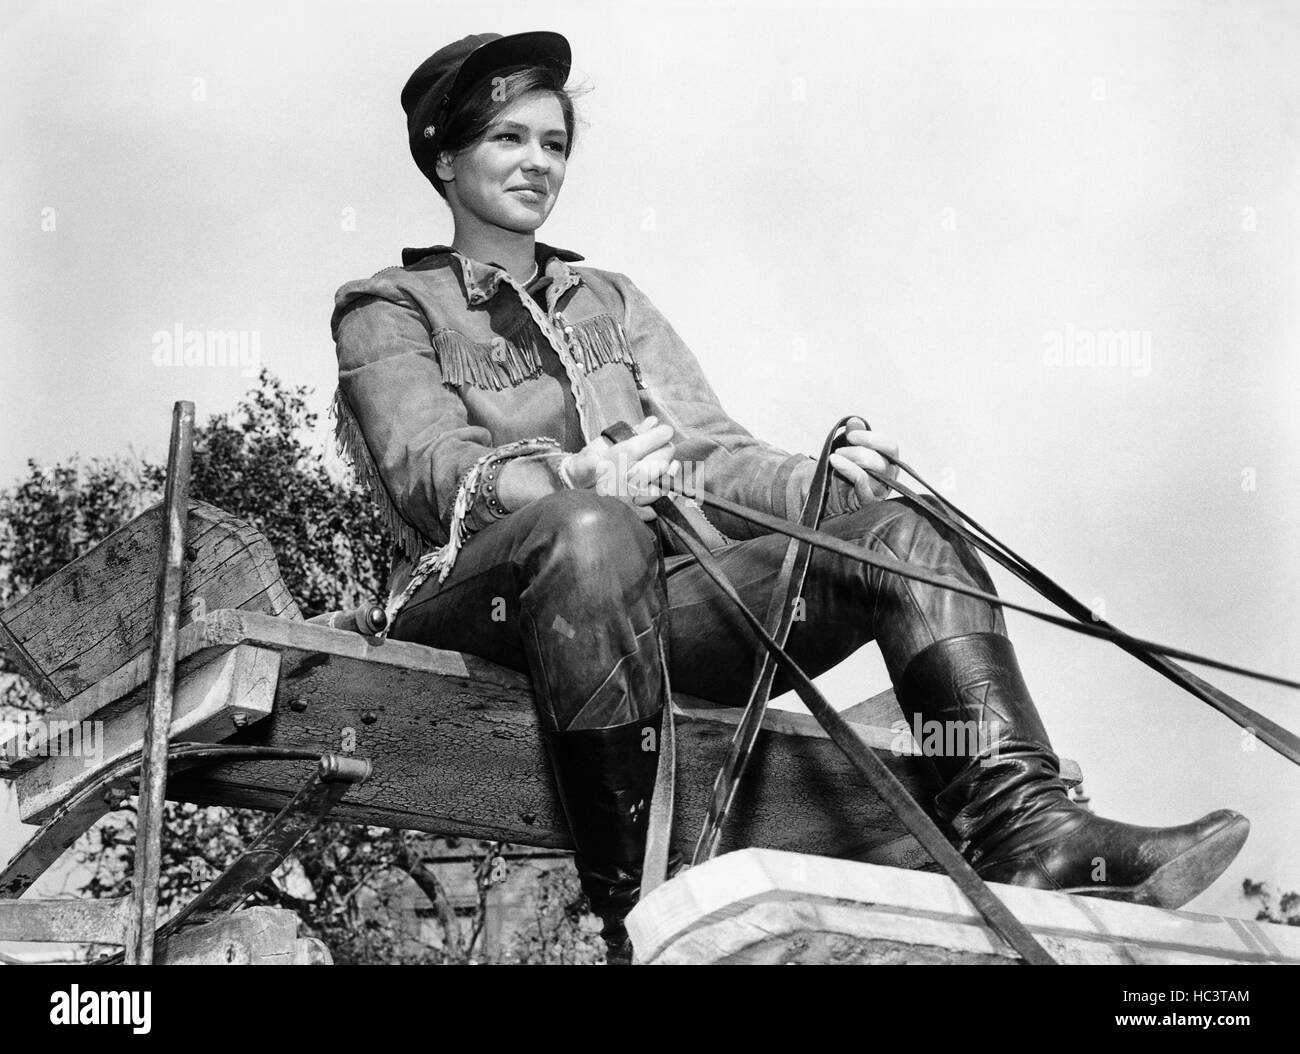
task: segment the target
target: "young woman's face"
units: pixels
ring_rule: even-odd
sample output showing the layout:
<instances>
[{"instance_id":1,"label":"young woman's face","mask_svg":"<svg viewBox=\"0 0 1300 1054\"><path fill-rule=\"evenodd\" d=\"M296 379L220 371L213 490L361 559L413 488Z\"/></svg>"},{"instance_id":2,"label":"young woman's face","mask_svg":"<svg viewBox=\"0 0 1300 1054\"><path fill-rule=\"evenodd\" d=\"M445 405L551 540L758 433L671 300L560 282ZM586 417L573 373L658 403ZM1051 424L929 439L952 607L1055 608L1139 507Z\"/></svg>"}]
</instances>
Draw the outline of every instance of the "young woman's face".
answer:
<instances>
[{"instance_id":1,"label":"young woman's face","mask_svg":"<svg viewBox=\"0 0 1300 1054\"><path fill-rule=\"evenodd\" d=\"M479 142L437 166L437 175L446 182L447 199L457 223L473 221L519 233L530 233L543 225L556 201L565 176L567 139L563 111L557 97L552 92L538 91L529 93L500 113Z\"/></svg>"}]
</instances>

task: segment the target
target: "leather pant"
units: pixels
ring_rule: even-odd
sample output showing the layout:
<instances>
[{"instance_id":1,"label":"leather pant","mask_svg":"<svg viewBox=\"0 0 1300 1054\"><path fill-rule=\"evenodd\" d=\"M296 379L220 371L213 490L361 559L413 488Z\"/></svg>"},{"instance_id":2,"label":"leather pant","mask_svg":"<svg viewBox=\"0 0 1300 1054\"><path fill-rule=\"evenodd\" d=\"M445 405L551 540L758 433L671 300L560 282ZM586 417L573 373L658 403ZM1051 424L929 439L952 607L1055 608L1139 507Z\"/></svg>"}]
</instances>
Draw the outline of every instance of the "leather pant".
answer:
<instances>
[{"instance_id":1,"label":"leather pant","mask_svg":"<svg viewBox=\"0 0 1300 1054\"><path fill-rule=\"evenodd\" d=\"M668 556L659 574L659 533L621 501L589 491L561 491L538 500L471 536L445 582L427 581L395 620L389 635L479 655L531 675L544 742L574 840L577 871L593 909L603 920L609 962L630 962L633 953L623 920L636 902L657 758L645 731L658 727L664 702L659 644L665 644L673 688L726 706L745 704L759 648L739 613L689 556ZM825 672L872 639L877 640L904 713L995 727L996 756L957 750L930 758L946 787L933 802L937 816L985 879L1179 908L1218 877L1242 848L1250 823L1227 809L1175 828L1142 828L1100 818L1069 801L1051 746L1019 671L999 609L983 601L895 575L819 549L812 553L803 594L805 605L794 622L785 649L811 678ZM898 498L824 520L824 532L991 593L994 585L971 547ZM766 615L789 540L776 534L731 543L713 552L750 610ZM779 672L772 693L781 694L791 687Z\"/></svg>"},{"instance_id":2,"label":"leather pant","mask_svg":"<svg viewBox=\"0 0 1300 1054\"><path fill-rule=\"evenodd\" d=\"M549 731L609 728L656 714L663 703L657 635L665 633L673 689L726 705L745 704L759 647L734 606L689 556L667 556L659 576L656 528L615 498L579 489L549 494L472 535L445 581L427 580L397 617L389 636L476 655L531 675L541 723ZM874 638L895 684L913 657L935 641L973 632L1006 633L1000 610L984 602L879 570L822 550L814 550L806 579L803 610L791 629L786 650L811 678L819 676ZM990 592L994 587L977 554L901 500L878 501L822 522L824 532ZM765 614L790 540L772 534L728 544L714 552L739 594L761 619ZM790 690L786 677L778 672L772 695Z\"/></svg>"}]
</instances>

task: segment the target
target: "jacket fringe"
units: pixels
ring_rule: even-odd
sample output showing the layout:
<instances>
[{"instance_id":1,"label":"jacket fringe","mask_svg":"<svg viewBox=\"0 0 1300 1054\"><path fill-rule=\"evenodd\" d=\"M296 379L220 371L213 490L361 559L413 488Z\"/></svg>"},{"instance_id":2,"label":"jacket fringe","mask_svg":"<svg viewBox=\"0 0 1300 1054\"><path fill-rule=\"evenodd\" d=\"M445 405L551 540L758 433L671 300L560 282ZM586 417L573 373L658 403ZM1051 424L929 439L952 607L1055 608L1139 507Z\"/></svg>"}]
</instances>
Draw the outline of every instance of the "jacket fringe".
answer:
<instances>
[{"instance_id":1,"label":"jacket fringe","mask_svg":"<svg viewBox=\"0 0 1300 1054\"><path fill-rule=\"evenodd\" d=\"M473 342L454 330L443 330L433 335L432 342L444 375L444 384L455 387L468 385L482 389L498 390L517 385L542 373L542 364L536 341L521 327L512 340L499 336L489 343Z\"/></svg>"},{"instance_id":2,"label":"jacket fringe","mask_svg":"<svg viewBox=\"0 0 1300 1054\"><path fill-rule=\"evenodd\" d=\"M415 560L430 548L430 543L398 512L374 463L361 430L340 388L337 388L329 412L335 419L335 442L340 455L351 467L354 474L368 490L372 503L381 513L395 543L410 559Z\"/></svg>"},{"instance_id":3,"label":"jacket fringe","mask_svg":"<svg viewBox=\"0 0 1300 1054\"><path fill-rule=\"evenodd\" d=\"M515 386L542 374L542 335L535 324L527 321L508 338L497 336L489 343L476 342L453 330L443 330L433 335L432 342L444 375L443 384L452 387L469 386L496 391ZM622 363L632 372L638 389L644 389L641 367L629 345L620 323L609 314L572 324L569 345L589 373L609 364Z\"/></svg>"},{"instance_id":4,"label":"jacket fringe","mask_svg":"<svg viewBox=\"0 0 1300 1054\"><path fill-rule=\"evenodd\" d=\"M572 325L571 345L580 355L585 369L590 372L608 364L620 363L628 367L633 374L638 389L645 389L640 365L631 349L620 323L610 315L604 314Z\"/></svg>"}]
</instances>

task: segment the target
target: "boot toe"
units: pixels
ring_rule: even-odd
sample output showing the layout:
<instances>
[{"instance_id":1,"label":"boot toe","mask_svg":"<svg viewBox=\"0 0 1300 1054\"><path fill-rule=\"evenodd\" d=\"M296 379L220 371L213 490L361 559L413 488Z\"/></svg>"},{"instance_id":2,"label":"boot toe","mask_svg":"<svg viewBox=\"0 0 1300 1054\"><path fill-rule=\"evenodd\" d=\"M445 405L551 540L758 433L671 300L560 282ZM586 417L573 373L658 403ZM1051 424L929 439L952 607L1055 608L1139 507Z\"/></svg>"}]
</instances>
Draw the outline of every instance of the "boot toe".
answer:
<instances>
[{"instance_id":1,"label":"boot toe","mask_svg":"<svg viewBox=\"0 0 1300 1054\"><path fill-rule=\"evenodd\" d=\"M1144 828L1090 816L1063 835L1023 848L1012 857L987 862L977 870L987 880L1165 908L1180 908L1219 878L1235 858L1249 835L1250 822L1238 812L1219 809L1195 822L1172 828Z\"/></svg>"},{"instance_id":2,"label":"boot toe","mask_svg":"<svg viewBox=\"0 0 1300 1054\"><path fill-rule=\"evenodd\" d=\"M1232 810L1220 809L1187 826L1186 846L1167 859L1160 861L1148 877L1133 887L1131 896L1120 898L1136 903L1165 908L1179 908L1213 884L1231 864L1242 848L1249 834L1250 824L1246 817Z\"/></svg>"},{"instance_id":3,"label":"boot toe","mask_svg":"<svg viewBox=\"0 0 1300 1054\"><path fill-rule=\"evenodd\" d=\"M1179 908L1202 892L1221 876L1243 847L1251 827L1246 817L1224 808L1191 823L1171 828L1144 828L1102 821L1109 828L1097 848L1091 879L1063 891L1168 909Z\"/></svg>"}]
</instances>

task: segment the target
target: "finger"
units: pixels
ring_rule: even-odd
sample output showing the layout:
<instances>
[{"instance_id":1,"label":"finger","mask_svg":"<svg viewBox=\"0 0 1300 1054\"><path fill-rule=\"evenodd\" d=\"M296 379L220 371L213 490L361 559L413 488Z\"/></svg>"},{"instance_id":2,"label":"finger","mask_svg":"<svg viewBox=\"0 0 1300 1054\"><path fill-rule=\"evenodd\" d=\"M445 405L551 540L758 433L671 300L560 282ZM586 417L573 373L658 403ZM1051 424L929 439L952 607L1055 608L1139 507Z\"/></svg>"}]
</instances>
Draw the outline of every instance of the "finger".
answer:
<instances>
[{"instance_id":1,"label":"finger","mask_svg":"<svg viewBox=\"0 0 1300 1054\"><path fill-rule=\"evenodd\" d=\"M863 447L881 452L888 455L892 458L898 458L899 444L894 438L870 430L860 429L849 432L847 438L853 446Z\"/></svg>"},{"instance_id":2,"label":"finger","mask_svg":"<svg viewBox=\"0 0 1300 1054\"><path fill-rule=\"evenodd\" d=\"M650 453L669 444L674 434L673 428L666 424L657 424L644 432L615 445L614 450L620 453L626 453L630 461L638 461Z\"/></svg>"},{"instance_id":3,"label":"finger","mask_svg":"<svg viewBox=\"0 0 1300 1054\"><path fill-rule=\"evenodd\" d=\"M880 453L872 449L861 447L845 447L836 452L838 456L845 458L861 468L873 470L883 475L894 474L896 470L888 460Z\"/></svg>"},{"instance_id":4,"label":"finger","mask_svg":"<svg viewBox=\"0 0 1300 1054\"><path fill-rule=\"evenodd\" d=\"M649 483L663 475L675 459L673 446L669 445L655 450L628 466L625 475L629 482L639 486Z\"/></svg>"},{"instance_id":5,"label":"finger","mask_svg":"<svg viewBox=\"0 0 1300 1054\"><path fill-rule=\"evenodd\" d=\"M856 462L842 453L838 452L832 454L830 460L832 464L854 487L861 494L863 486L876 498L888 497L889 491L888 486L877 481Z\"/></svg>"},{"instance_id":6,"label":"finger","mask_svg":"<svg viewBox=\"0 0 1300 1054\"><path fill-rule=\"evenodd\" d=\"M662 474L646 483L640 489L638 494L634 500L638 504L644 504L652 502L661 497L671 496L671 484L680 471L682 465L675 459Z\"/></svg>"},{"instance_id":7,"label":"finger","mask_svg":"<svg viewBox=\"0 0 1300 1054\"><path fill-rule=\"evenodd\" d=\"M681 462L675 458L659 471L655 471L649 460L641 462L641 466L644 470L644 486L652 486L669 487L681 471Z\"/></svg>"},{"instance_id":8,"label":"finger","mask_svg":"<svg viewBox=\"0 0 1300 1054\"><path fill-rule=\"evenodd\" d=\"M859 480L866 478L866 473L853 461L840 452L830 453L829 462L836 471L851 483L856 486Z\"/></svg>"},{"instance_id":9,"label":"finger","mask_svg":"<svg viewBox=\"0 0 1300 1054\"><path fill-rule=\"evenodd\" d=\"M657 473L647 478L628 478L626 485L626 494L633 500L640 503L654 500L669 493L670 477L663 473Z\"/></svg>"}]
</instances>

